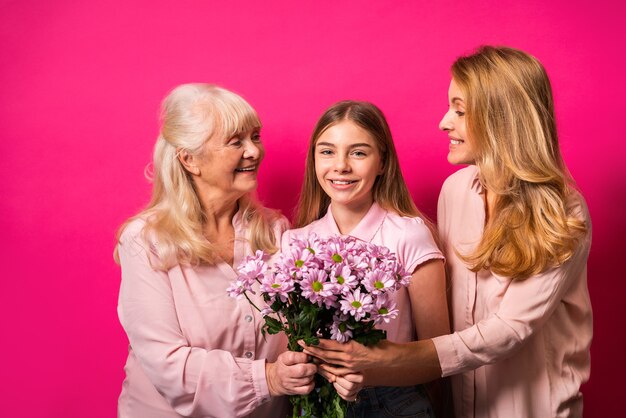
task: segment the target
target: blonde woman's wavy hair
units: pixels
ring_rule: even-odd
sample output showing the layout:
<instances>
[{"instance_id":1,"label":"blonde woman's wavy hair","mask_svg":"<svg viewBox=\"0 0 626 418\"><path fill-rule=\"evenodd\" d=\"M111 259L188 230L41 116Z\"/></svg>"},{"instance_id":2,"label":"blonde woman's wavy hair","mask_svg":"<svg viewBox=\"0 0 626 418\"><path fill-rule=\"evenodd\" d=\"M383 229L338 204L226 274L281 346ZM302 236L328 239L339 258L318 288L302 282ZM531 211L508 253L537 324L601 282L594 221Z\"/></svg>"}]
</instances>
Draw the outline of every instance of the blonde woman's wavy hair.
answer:
<instances>
[{"instance_id":1,"label":"blonde woman's wavy hair","mask_svg":"<svg viewBox=\"0 0 626 418\"><path fill-rule=\"evenodd\" d=\"M295 213L294 227L302 227L322 217L325 213L330 203L330 197L326 194L317 180L315 169L315 147L318 140L323 133L331 127L343 121L351 121L371 135L377 145L383 165L383 173L377 177L373 186L373 200L385 209L394 211L402 216L421 217L428 226L436 239L437 235L431 222L418 210L411 197L403 177L389 126L383 113L377 106L369 102L345 100L337 103L328 108L318 121L315 127L310 140L307 155L304 180Z\"/></svg>"},{"instance_id":2,"label":"blonde woman's wavy hair","mask_svg":"<svg viewBox=\"0 0 626 418\"><path fill-rule=\"evenodd\" d=\"M476 163L483 186L496 197L494 209L485 228L482 239L473 253L462 256L474 272L487 268L500 275L515 278L524 278L565 262L572 256L580 239L586 234L587 226L570 212L569 198L574 189L573 181L562 159L558 142L551 85L545 69L537 59L522 51L505 47L483 46L471 55L458 58L451 67L452 76L465 96L467 131L476 148Z\"/></svg>"},{"instance_id":3,"label":"blonde woman's wavy hair","mask_svg":"<svg viewBox=\"0 0 626 418\"><path fill-rule=\"evenodd\" d=\"M161 129L154 149L152 177L153 188L151 200L145 209L122 225L118 233L118 241L124 229L132 220L139 218L146 220L142 233L145 241L151 243L159 264L151 267L164 271L178 264L195 265L205 263L214 265L216 258L216 247L203 236L205 214L194 187L192 178L179 161L178 154L183 150L195 156L202 152L204 144L213 137L230 138L240 133L262 127L256 111L241 97L234 93L211 84L192 83L178 86L164 99L161 108ZM276 212L263 208L252 195L245 195L238 203L243 212L243 221L248 224L248 239L253 250L261 249L270 253L276 252L277 248L273 231L273 223L280 216ZM119 262L116 248L115 259Z\"/></svg>"}]
</instances>

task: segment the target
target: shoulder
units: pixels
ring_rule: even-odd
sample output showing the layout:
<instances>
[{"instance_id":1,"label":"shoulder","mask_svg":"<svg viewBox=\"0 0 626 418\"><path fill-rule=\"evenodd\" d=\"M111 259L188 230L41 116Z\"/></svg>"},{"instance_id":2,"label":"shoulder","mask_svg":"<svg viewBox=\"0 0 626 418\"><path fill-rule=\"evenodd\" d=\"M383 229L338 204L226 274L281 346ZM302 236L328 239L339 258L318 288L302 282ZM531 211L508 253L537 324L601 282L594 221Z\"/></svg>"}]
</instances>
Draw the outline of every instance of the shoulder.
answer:
<instances>
[{"instance_id":1,"label":"shoulder","mask_svg":"<svg viewBox=\"0 0 626 418\"><path fill-rule=\"evenodd\" d=\"M398 232L409 233L416 231L429 231L428 227L422 218L416 217L402 216L393 211L388 210L384 226L385 230L394 230Z\"/></svg>"},{"instance_id":2,"label":"shoulder","mask_svg":"<svg viewBox=\"0 0 626 418\"><path fill-rule=\"evenodd\" d=\"M567 205L567 211L569 215L587 223L590 223L590 217L588 207L586 202L584 198L580 192L573 188L570 188L566 203Z\"/></svg>"},{"instance_id":3,"label":"shoulder","mask_svg":"<svg viewBox=\"0 0 626 418\"><path fill-rule=\"evenodd\" d=\"M476 177L478 173L478 169L475 165L471 165L457 171L449 176L444 182L442 188L442 192L452 190L464 189L468 189L472 184Z\"/></svg>"},{"instance_id":4,"label":"shoulder","mask_svg":"<svg viewBox=\"0 0 626 418\"><path fill-rule=\"evenodd\" d=\"M299 228L294 228L287 231L290 235L295 236L304 236L309 234L312 232L320 231L322 223L322 219L318 219L307 225Z\"/></svg>"},{"instance_id":5,"label":"shoulder","mask_svg":"<svg viewBox=\"0 0 626 418\"><path fill-rule=\"evenodd\" d=\"M143 233L147 223L146 219L143 217L139 217L129 221L122 229L119 238L119 242L121 245L125 245L133 243L142 243L145 241Z\"/></svg>"},{"instance_id":6,"label":"shoulder","mask_svg":"<svg viewBox=\"0 0 626 418\"><path fill-rule=\"evenodd\" d=\"M274 214L271 220L271 226L274 232L277 242L279 242L284 233L290 228L290 223L288 219L283 215L279 212L273 210Z\"/></svg>"},{"instance_id":7,"label":"shoulder","mask_svg":"<svg viewBox=\"0 0 626 418\"><path fill-rule=\"evenodd\" d=\"M321 228L322 223L322 219L319 219L303 227L297 228L289 229L284 233L282 243L283 241L283 246L288 245L291 241L292 238L303 237L308 235L313 232L319 232Z\"/></svg>"},{"instance_id":8,"label":"shoulder","mask_svg":"<svg viewBox=\"0 0 626 418\"><path fill-rule=\"evenodd\" d=\"M428 225L422 218L401 216L393 211L388 211L387 217L383 228L386 238L389 244L393 244L394 249L407 271L413 272L419 265L431 259L443 259L443 255L440 250Z\"/></svg>"},{"instance_id":9,"label":"shoulder","mask_svg":"<svg viewBox=\"0 0 626 418\"><path fill-rule=\"evenodd\" d=\"M402 216L392 211L388 211L384 227L385 231L398 237L403 237L402 241L403 241L405 245L422 245L426 242L435 244L432 233L426 222L421 217L412 217Z\"/></svg>"}]
</instances>

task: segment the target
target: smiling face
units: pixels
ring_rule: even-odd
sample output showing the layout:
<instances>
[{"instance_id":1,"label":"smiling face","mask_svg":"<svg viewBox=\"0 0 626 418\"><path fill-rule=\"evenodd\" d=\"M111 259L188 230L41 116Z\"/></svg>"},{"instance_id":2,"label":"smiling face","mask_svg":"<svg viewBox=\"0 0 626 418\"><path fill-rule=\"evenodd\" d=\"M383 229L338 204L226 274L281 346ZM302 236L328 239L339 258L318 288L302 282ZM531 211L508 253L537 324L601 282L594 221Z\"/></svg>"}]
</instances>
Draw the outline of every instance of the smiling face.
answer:
<instances>
[{"instance_id":1,"label":"smiling face","mask_svg":"<svg viewBox=\"0 0 626 418\"><path fill-rule=\"evenodd\" d=\"M193 157L193 163L188 161L191 167L190 171L193 175L194 183L200 195L206 198L231 199L238 199L247 193L256 189L258 169L264 155L264 149L258 128L238 134L232 138L222 139L218 137L212 138L205 143L200 154Z\"/></svg>"},{"instance_id":2,"label":"smiling face","mask_svg":"<svg viewBox=\"0 0 626 418\"><path fill-rule=\"evenodd\" d=\"M333 205L339 205L354 209L369 207L373 201L373 195L372 190L377 176L382 173L383 167L380 153L374 139L368 132L349 120L344 120L326 129L319 137L315 145L315 170L317 179L323 190L330 198Z\"/></svg>"},{"instance_id":3,"label":"smiling face","mask_svg":"<svg viewBox=\"0 0 626 418\"><path fill-rule=\"evenodd\" d=\"M466 108L466 98L453 78L450 84L448 95L449 99L449 109L445 114L439 125L440 129L447 132L450 141L448 159L451 164L475 164L476 155L474 141L467 135L465 114Z\"/></svg>"}]
</instances>

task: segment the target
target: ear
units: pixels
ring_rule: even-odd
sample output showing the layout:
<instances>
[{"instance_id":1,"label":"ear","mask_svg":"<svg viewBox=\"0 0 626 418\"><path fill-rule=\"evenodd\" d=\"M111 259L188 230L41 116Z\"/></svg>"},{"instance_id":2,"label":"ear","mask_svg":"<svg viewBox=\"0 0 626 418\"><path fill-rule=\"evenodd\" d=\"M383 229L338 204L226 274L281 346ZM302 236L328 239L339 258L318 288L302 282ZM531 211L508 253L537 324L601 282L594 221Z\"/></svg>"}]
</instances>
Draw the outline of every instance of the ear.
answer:
<instances>
[{"instance_id":1,"label":"ear","mask_svg":"<svg viewBox=\"0 0 626 418\"><path fill-rule=\"evenodd\" d=\"M385 167L383 158L380 158L379 166L378 175L382 175L384 173Z\"/></svg>"},{"instance_id":2,"label":"ear","mask_svg":"<svg viewBox=\"0 0 626 418\"><path fill-rule=\"evenodd\" d=\"M186 150L177 147L176 154L178 159L185 169L190 173L194 175L200 175L200 170L196 163L196 159L193 154L191 154Z\"/></svg>"}]
</instances>

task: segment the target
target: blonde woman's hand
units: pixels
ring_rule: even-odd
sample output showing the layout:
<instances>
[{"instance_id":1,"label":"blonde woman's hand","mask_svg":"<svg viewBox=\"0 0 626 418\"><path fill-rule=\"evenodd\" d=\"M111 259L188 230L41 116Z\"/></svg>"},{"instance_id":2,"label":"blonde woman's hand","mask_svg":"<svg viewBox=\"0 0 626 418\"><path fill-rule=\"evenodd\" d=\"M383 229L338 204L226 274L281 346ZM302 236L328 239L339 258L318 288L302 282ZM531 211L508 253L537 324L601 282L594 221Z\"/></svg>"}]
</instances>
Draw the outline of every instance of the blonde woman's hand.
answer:
<instances>
[{"instance_id":1,"label":"blonde woman's hand","mask_svg":"<svg viewBox=\"0 0 626 418\"><path fill-rule=\"evenodd\" d=\"M357 373L370 368L382 366L381 362L385 359L385 353L390 343L384 339L375 346L367 347L353 340L346 343L342 343L332 340L320 339L318 345L306 345L303 341L299 341L299 345L304 348L304 353L309 354L319 359L328 364L332 364L335 374L344 376L350 373Z\"/></svg>"}]
</instances>

